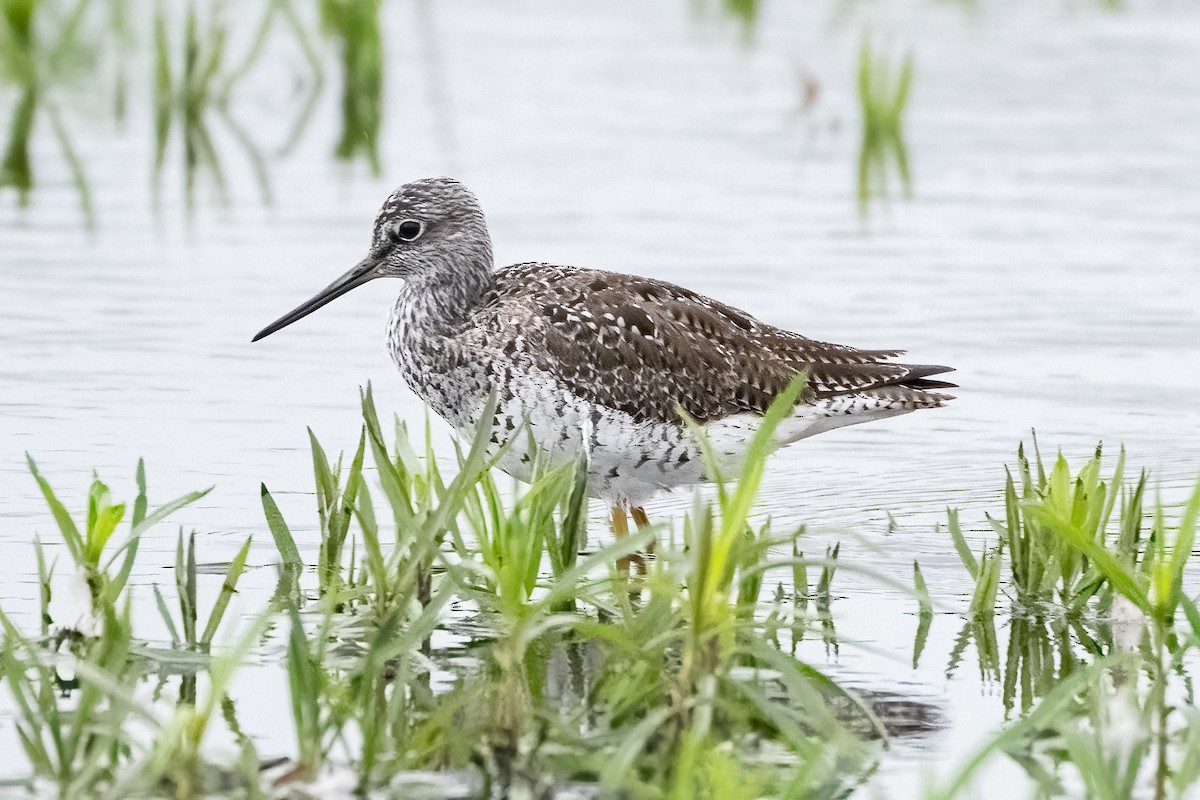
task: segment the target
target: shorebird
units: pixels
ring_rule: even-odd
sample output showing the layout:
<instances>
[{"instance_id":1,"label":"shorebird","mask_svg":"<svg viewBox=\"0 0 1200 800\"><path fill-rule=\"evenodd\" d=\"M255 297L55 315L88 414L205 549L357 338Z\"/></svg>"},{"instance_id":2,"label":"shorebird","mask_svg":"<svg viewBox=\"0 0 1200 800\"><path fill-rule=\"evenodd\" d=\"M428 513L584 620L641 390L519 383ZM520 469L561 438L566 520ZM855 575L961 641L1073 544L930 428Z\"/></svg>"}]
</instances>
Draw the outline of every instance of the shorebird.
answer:
<instances>
[{"instance_id":1,"label":"shorebird","mask_svg":"<svg viewBox=\"0 0 1200 800\"><path fill-rule=\"evenodd\" d=\"M734 474L769 404L802 372L808 379L792 414L774 431L776 447L836 428L941 406L954 398L938 391L955 385L930 378L952 368L896 362L904 350L867 350L814 340L760 321L745 312L674 284L634 275L542 263L520 263L495 270L491 240L479 201L463 184L447 177L406 183L389 196L376 217L368 256L308 301L258 332L253 342L286 327L356 287L381 276L405 279L387 327L390 354L408 386L461 435L474 437L482 424L490 427L490 446L502 454L497 466L520 480L530 481L535 463L561 464L588 450L587 493L611 504L610 524L617 535L628 534L627 510L639 528L648 525L642 502L658 491L708 480L700 445L680 411L700 425L724 471ZM496 399L492 419L481 419L493 393Z\"/></svg>"}]
</instances>

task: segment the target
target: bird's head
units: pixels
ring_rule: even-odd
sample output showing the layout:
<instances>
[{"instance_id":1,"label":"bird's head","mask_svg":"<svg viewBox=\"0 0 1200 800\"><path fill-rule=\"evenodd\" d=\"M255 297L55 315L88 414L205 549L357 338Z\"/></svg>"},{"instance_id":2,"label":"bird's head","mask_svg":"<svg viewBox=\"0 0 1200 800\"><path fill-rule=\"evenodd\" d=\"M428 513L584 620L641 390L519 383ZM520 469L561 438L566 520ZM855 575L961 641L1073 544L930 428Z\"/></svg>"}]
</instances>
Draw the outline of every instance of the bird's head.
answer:
<instances>
[{"instance_id":1,"label":"bird's head","mask_svg":"<svg viewBox=\"0 0 1200 800\"><path fill-rule=\"evenodd\" d=\"M412 282L433 284L452 284L463 277L463 272L490 271L492 264L492 249L482 209L473 193L458 181L443 177L418 180L401 186L387 198L376 217L369 252L365 258L308 301L260 331L252 341L256 341L289 325L360 285L379 277L400 277Z\"/></svg>"}]
</instances>

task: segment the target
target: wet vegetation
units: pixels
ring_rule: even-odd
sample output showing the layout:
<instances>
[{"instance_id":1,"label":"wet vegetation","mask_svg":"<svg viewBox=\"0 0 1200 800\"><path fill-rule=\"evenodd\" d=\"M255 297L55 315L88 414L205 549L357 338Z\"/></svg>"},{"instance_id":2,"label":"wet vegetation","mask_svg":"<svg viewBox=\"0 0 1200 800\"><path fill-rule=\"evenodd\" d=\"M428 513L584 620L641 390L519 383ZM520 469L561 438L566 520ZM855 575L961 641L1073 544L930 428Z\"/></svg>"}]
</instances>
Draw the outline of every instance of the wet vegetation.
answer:
<instances>
[{"instance_id":1,"label":"wet vegetation","mask_svg":"<svg viewBox=\"0 0 1200 800\"><path fill-rule=\"evenodd\" d=\"M134 629L130 577L145 532L204 493L190 493L150 511L143 466L137 469L138 496L128 511L97 478L88 491L85 523L79 524L31 459L29 464L66 545L53 560L39 542L39 623L29 627L3 611L3 691L11 697L31 791L42 796L165 796L327 796L332 784L378 796L458 796L551 797L568 790L598 797L845 797L870 776L890 740L928 729L911 713L894 719L886 697L851 691L797 655L797 644L810 639L837 646L832 593L840 559L836 548L807 559L804 530L779 531L751 514L768 451L767 436L789 399L776 404L737 482L718 482L713 500L698 499L679 525L641 532L589 551L583 464L541 470L533 484L513 494L499 487L482 436L456 452L454 474L444 474L428 442L414 444L404 424L382 425L369 389L362 395L363 429L350 455L332 459L310 431L319 539L316 563L306 563L268 488L262 487L265 528L276 548L277 589L265 607L239 618L225 613L248 565L249 541L220 572L220 586L210 607L200 609L195 534L178 537L173 585L152 591L170 640L156 643ZM1000 685L1009 722L978 755L930 791L930 797L959 797L989 760L1007 757L1022 767L1041 796L1129 796L1134 786L1157 798L1184 797L1200 776L1200 721L1191 705L1190 655L1200 643L1200 613L1183 586L1200 508L1200 485L1183 509L1144 508L1145 476L1126 482L1124 454L1105 478L1099 451L1075 473L1060 454L1051 467L1021 451L1000 518L986 518L997 543L976 553L953 511L947 529L978 589L960 611L965 624L946 668L952 674L972 646L986 678ZM231 679L245 669L276 669L285 676L296 745L288 752L261 752L240 721ZM56 574L85 587L79 617L55 619L50 606ZM920 619L913 656L920 659L933 608L919 565L909 594ZM1001 658L997 623L1008 625L1007 653Z\"/></svg>"},{"instance_id":2,"label":"wet vegetation","mask_svg":"<svg viewBox=\"0 0 1200 800\"><path fill-rule=\"evenodd\" d=\"M1147 475L1126 482L1124 451L1108 479L1102 477L1101 448L1074 474L1061 453L1048 469L1036 447L1032 462L1020 449L1016 476L1006 476L1004 520L987 519L999 540L977 560L961 535L956 514L950 513L949 528L964 563L978 587L948 670L953 671L967 643L974 642L981 669L1001 687L1006 713L1017 720L939 796L951 797L991 751L1005 751L1018 762L1045 797L1081 792L1090 797L1186 797L1198 779L1200 720L1193 707L1193 684L1187 665L1200 641L1200 612L1183 587L1200 513L1200 483L1172 523L1161 503L1148 513L1143 506ZM998 649L995 612L1002 586L1007 601L1008 647L1003 659Z\"/></svg>"}]
</instances>

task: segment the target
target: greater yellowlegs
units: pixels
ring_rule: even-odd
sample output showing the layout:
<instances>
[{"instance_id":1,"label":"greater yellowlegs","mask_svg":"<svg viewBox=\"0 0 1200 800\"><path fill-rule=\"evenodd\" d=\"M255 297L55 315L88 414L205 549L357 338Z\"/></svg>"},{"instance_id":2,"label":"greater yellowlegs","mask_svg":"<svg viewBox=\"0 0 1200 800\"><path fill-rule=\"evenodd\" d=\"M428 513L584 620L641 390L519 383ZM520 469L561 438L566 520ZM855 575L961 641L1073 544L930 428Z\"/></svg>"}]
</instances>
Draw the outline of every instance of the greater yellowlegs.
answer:
<instances>
[{"instance_id":1,"label":"greater yellowlegs","mask_svg":"<svg viewBox=\"0 0 1200 800\"><path fill-rule=\"evenodd\" d=\"M461 434L474 436L482 423L489 426L491 446L499 448L513 439L498 466L519 479L529 480L535 461L552 465L574 459L585 446L589 454L588 493L611 503L614 532L627 533L627 509L640 527L647 523L641 503L658 491L706 480L700 448L679 414L680 407L701 424L726 470L734 473L766 408L802 370L809 380L794 413L775 432L778 446L839 427L944 405L953 397L934 391L955 386L929 377L951 371L950 367L896 363L901 350L864 350L810 339L762 322L742 311L670 283L632 275L540 263L520 263L494 271L492 247L481 206L465 185L444 177L406 183L389 197L378 214L368 256L310 300L257 333L254 342L294 322L354 288L380 276L405 279L387 328L390 354L409 386ZM498 401L492 420L480 419L493 391Z\"/></svg>"}]
</instances>

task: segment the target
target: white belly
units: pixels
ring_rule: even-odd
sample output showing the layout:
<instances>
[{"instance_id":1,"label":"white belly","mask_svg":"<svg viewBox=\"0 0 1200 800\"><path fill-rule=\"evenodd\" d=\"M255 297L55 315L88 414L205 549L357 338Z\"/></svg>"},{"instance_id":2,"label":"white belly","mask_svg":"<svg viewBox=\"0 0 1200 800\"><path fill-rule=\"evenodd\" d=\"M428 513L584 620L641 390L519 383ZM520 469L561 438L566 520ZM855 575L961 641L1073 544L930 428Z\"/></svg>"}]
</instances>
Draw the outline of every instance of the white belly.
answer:
<instances>
[{"instance_id":1,"label":"white belly","mask_svg":"<svg viewBox=\"0 0 1200 800\"><path fill-rule=\"evenodd\" d=\"M523 482L533 478L535 465L552 468L573 462L585 447L589 458L588 495L637 505L657 491L704 481L704 472L699 448L678 425L637 421L629 414L592 405L560 387L550 375L534 373L509 382L510 396L500 403L490 433L492 454L507 446L497 466ZM474 437L481 408L457 430L464 439Z\"/></svg>"}]
</instances>

